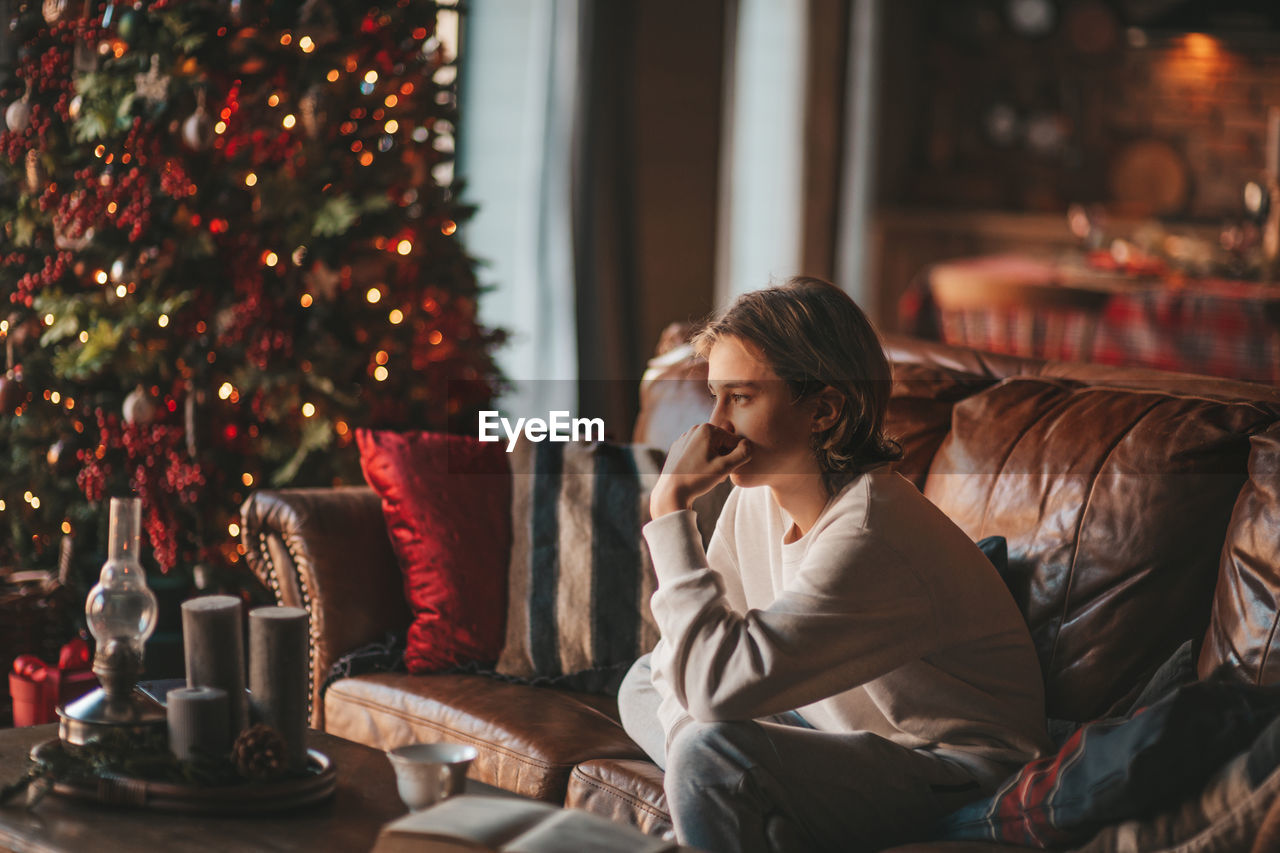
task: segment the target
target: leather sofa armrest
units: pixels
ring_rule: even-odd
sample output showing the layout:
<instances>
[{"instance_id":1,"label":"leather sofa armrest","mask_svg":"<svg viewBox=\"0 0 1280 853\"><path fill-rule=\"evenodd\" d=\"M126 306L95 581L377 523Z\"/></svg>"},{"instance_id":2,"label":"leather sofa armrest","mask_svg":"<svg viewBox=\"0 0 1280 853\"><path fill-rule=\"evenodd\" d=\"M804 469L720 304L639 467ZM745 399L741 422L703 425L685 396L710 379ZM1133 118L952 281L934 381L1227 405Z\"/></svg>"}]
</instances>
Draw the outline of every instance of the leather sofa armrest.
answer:
<instances>
[{"instance_id":1,"label":"leather sofa armrest","mask_svg":"<svg viewBox=\"0 0 1280 853\"><path fill-rule=\"evenodd\" d=\"M311 727L323 729L322 686L334 662L357 647L383 639L388 630L404 631L412 616L405 600L402 577L386 528L379 496L369 487L326 488L253 491L241 508L241 536L250 569L275 596L279 605L301 607L310 613L309 664Z\"/></svg>"}]
</instances>

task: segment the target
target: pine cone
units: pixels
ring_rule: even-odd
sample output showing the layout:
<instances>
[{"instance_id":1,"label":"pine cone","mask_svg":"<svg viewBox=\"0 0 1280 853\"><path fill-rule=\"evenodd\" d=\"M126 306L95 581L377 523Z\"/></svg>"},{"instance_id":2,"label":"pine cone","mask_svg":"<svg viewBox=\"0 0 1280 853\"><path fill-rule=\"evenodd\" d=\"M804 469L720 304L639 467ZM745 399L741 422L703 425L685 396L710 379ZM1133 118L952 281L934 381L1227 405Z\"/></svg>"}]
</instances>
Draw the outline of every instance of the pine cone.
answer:
<instances>
[{"instance_id":1,"label":"pine cone","mask_svg":"<svg viewBox=\"0 0 1280 853\"><path fill-rule=\"evenodd\" d=\"M265 724L260 723L245 729L237 738L232 749L232 760L238 773L244 778L261 781L271 779L283 773L285 766L286 745L282 736L276 730Z\"/></svg>"}]
</instances>

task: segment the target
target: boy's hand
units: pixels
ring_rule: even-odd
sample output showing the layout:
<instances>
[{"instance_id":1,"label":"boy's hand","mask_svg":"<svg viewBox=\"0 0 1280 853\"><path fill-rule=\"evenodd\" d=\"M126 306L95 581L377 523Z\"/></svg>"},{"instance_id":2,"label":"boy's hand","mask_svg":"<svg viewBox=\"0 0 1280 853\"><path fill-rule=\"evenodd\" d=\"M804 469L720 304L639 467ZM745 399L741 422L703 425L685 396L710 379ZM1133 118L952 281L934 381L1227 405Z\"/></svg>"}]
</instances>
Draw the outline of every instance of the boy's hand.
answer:
<instances>
[{"instance_id":1,"label":"boy's hand","mask_svg":"<svg viewBox=\"0 0 1280 853\"><path fill-rule=\"evenodd\" d=\"M670 450L658 481L651 493L650 507L652 519L669 513L690 508L697 497L709 491L750 458L752 444L746 439L706 422L690 428L675 441Z\"/></svg>"}]
</instances>

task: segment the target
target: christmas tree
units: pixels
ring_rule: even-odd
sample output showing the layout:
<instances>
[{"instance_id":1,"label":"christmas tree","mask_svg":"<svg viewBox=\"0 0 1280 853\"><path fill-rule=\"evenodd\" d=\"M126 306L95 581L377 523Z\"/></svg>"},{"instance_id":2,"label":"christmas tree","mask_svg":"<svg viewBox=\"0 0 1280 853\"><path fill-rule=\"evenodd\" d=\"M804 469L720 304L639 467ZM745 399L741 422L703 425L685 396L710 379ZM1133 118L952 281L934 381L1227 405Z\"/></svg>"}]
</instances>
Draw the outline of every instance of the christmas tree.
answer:
<instances>
[{"instance_id":1,"label":"christmas tree","mask_svg":"<svg viewBox=\"0 0 1280 853\"><path fill-rule=\"evenodd\" d=\"M352 433L358 427L469 430L502 383L490 354L504 335L477 323L475 263L454 234L469 213L452 172L456 62L438 38L437 20L457 7L418 0L397 0L379 8L350 0L140 0L129 4L99 0L18 3L0 46L7 69L0 96L6 131L0 134L0 342L6 359L0 390L0 564L51 569L71 542L87 568L101 562L106 497L134 492L143 500L144 534L159 570L229 566L240 561L238 506L253 488L361 482Z\"/></svg>"}]
</instances>

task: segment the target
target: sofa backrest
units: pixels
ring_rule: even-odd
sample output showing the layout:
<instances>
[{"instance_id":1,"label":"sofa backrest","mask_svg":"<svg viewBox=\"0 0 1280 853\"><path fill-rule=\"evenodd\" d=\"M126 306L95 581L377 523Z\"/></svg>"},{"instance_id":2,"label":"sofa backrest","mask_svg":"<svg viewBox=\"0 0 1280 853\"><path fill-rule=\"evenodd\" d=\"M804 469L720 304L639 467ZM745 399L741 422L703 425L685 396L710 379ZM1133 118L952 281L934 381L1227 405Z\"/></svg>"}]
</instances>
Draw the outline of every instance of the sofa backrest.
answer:
<instances>
[{"instance_id":1,"label":"sofa backrest","mask_svg":"<svg viewBox=\"0 0 1280 853\"><path fill-rule=\"evenodd\" d=\"M1262 683L1280 678L1280 637L1276 636L1280 580L1280 389L1193 376L1002 357L895 336L885 343L896 374L887 427L905 450L898 469L973 538L1002 535L1009 541L1009 587L1028 622L1044 672L1049 716L1083 721L1105 713L1187 639L1204 640L1199 666L1202 675L1224 664L1239 678ZM646 376L635 440L667 446L686 426L706 419L705 364L670 351Z\"/></svg>"},{"instance_id":2,"label":"sofa backrest","mask_svg":"<svg viewBox=\"0 0 1280 853\"><path fill-rule=\"evenodd\" d=\"M1280 570L1280 423L1251 438L1249 479L1237 499L1224 544L1210 622L1198 666L1201 678L1223 666L1241 679L1255 684L1280 684Z\"/></svg>"}]
</instances>

